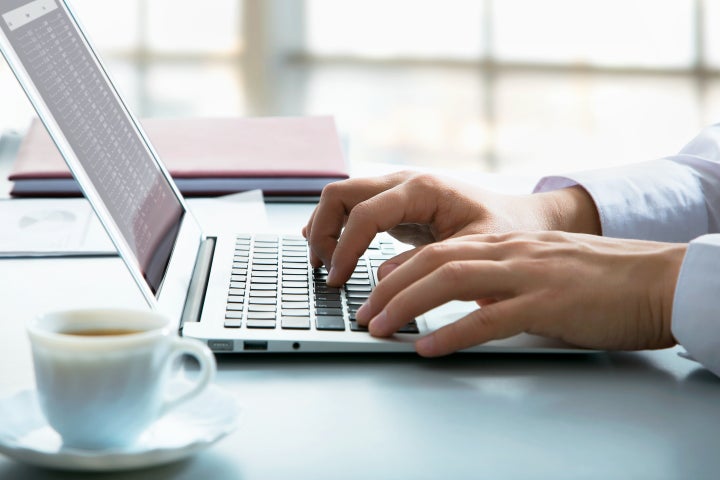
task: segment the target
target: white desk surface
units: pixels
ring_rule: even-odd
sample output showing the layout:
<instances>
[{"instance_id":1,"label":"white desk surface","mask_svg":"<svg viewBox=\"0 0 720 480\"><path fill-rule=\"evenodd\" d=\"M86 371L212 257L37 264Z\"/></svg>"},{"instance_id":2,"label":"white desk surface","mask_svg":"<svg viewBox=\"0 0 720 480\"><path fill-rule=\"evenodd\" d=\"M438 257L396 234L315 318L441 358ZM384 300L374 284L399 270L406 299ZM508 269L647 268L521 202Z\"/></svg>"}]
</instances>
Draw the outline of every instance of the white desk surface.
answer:
<instances>
[{"instance_id":1,"label":"white desk surface","mask_svg":"<svg viewBox=\"0 0 720 480\"><path fill-rule=\"evenodd\" d=\"M247 479L306 478L310 479L463 478L610 478L687 479L718 478L720 466L717 444L720 433L720 380L693 363L677 357L677 349L653 352L576 355L459 355L430 360L411 355L308 355L219 358L218 384L236 394L245 412L240 429L219 443L188 460L164 467L98 476L46 471L20 465L0 455L0 479L64 479L87 478L136 479ZM0 340L0 396L33 385L31 358L23 324L38 312L81 304L96 305L140 306L143 302L118 258L0 261L0 298L2 302ZM293 232L304 222L311 205L268 205L271 224Z\"/></svg>"}]
</instances>

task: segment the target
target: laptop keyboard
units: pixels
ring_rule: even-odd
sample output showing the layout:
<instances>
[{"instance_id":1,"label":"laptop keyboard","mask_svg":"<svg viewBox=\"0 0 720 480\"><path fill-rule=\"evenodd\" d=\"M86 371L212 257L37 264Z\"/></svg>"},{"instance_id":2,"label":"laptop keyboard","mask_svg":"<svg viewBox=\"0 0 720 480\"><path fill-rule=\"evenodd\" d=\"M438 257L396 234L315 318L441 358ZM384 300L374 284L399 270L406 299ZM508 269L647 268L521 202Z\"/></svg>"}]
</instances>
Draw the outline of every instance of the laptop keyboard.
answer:
<instances>
[{"instance_id":1,"label":"laptop keyboard","mask_svg":"<svg viewBox=\"0 0 720 480\"><path fill-rule=\"evenodd\" d=\"M238 235L236 241L224 325L228 329L281 329L335 331L368 331L356 323L355 315L360 306L365 302L377 281L377 269L381 263L395 255L393 242L376 239L360 259L352 275L343 287L338 288L327 286L327 270L323 267L313 270L309 263L307 242L304 238L295 236L257 235ZM411 322L398 331L401 333L418 333L417 324Z\"/></svg>"}]
</instances>

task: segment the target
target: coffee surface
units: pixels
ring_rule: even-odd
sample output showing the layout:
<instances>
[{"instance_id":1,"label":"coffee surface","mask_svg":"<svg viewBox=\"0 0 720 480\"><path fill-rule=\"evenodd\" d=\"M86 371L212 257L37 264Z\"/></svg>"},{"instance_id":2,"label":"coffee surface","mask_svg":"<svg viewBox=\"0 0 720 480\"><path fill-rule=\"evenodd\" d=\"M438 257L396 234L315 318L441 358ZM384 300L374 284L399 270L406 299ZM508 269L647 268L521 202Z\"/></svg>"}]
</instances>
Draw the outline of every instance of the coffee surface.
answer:
<instances>
[{"instance_id":1,"label":"coffee surface","mask_svg":"<svg viewBox=\"0 0 720 480\"><path fill-rule=\"evenodd\" d=\"M101 336L115 336L130 335L144 332L143 330L123 329L89 329L85 330L71 331L60 332L65 335L82 336L90 337Z\"/></svg>"}]
</instances>

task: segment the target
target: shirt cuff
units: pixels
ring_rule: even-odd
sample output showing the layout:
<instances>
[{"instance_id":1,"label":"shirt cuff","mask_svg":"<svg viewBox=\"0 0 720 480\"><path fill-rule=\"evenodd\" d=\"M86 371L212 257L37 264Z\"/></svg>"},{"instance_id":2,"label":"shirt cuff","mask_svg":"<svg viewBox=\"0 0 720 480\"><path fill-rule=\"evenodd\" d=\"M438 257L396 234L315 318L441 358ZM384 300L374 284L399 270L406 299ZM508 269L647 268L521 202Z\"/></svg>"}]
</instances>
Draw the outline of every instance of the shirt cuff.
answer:
<instances>
[{"instance_id":1,"label":"shirt cuff","mask_svg":"<svg viewBox=\"0 0 720 480\"><path fill-rule=\"evenodd\" d=\"M720 295L720 274L720 234L701 236L690 243L683 261L675 290L672 319L672 332L675 338L687 351L691 357L701 363L716 375L720 376Z\"/></svg>"},{"instance_id":2,"label":"shirt cuff","mask_svg":"<svg viewBox=\"0 0 720 480\"><path fill-rule=\"evenodd\" d=\"M542 178L533 191L540 192L580 185L591 195L597 207L604 237L631 238L671 242L685 242L708 232L708 215L702 188L697 177L690 168L668 159L662 159L631 165Z\"/></svg>"}]
</instances>

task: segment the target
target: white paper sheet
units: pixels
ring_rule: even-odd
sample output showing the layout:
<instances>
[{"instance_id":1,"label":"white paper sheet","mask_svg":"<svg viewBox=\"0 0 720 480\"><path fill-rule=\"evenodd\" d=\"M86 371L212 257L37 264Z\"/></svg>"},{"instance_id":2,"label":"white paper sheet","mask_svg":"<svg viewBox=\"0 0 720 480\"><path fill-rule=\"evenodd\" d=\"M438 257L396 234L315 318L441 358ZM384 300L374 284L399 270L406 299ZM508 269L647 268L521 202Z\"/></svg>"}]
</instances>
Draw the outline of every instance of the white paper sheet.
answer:
<instances>
[{"instance_id":1,"label":"white paper sheet","mask_svg":"<svg viewBox=\"0 0 720 480\"><path fill-rule=\"evenodd\" d=\"M0 201L0 258L72 256L99 256L116 255L115 249L87 201L82 198L66 199L16 199ZM255 232L267 227L267 219L262 194L259 190L213 198L200 198L187 200L189 208L205 230L222 233Z\"/></svg>"}]
</instances>

